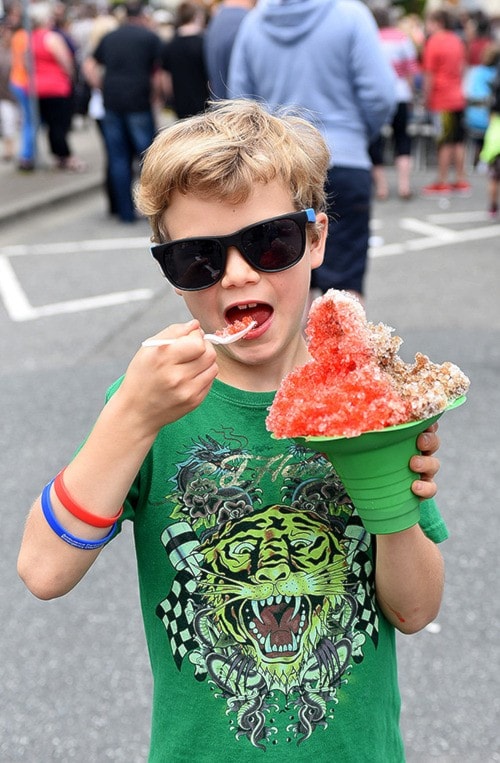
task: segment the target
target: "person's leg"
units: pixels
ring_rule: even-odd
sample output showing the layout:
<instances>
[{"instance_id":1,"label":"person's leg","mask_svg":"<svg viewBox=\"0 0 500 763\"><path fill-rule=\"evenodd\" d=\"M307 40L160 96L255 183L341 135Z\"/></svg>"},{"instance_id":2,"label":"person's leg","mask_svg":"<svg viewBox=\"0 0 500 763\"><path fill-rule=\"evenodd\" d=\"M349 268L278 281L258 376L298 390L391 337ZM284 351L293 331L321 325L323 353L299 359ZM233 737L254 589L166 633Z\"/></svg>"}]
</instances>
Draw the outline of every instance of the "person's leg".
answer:
<instances>
[{"instance_id":1,"label":"person's leg","mask_svg":"<svg viewBox=\"0 0 500 763\"><path fill-rule=\"evenodd\" d=\"M467 180L465 168L465 161L466 151L465 142L466 136L464 122L464 115L462 111L452 113L452 137L454 144L454 155L453 160L456 177L455 186L457 190L468 190L470 186Z\"/></svg>"},{"instance_id":2,"label":"person's leg","mask_svg":"<svg viewBox=\"0 0 500 763\"><path fill-rule=\"evenodd\" d=\"M48 129L48 138L50 150L62 167L71 155L70 149L67 138L71 126L72 104L70 98L56 97L44 98L40 100L40 110Z\"/></svg>"},{"instance_id":3,"label":"person's leg","mask_svg":"<svg viewBox=\"0 0 500 763\"><path fill-rule=\"evenodd\" d=\"M453 163L455 168L456 180L457 183L462 183L467 182L467 179L465 169L465 147L464 143L456 143L454 146L454 152Z\"/></svg>"},{"instance_id":4,"label":"person's leg","mask_svg":"<svg viewBox=\"0 0 500 763\"><path fill-rule=\"evenodd\" d=\"M452 189L451 185L448 181L449 170L453 154L453 142L450 138L450 125L449 112L432 112L432 120L435 132L437 148L437 181L428 185L423 187L422 191L423 195L434 194L450 193Z\"/></svg>"},{"instance_id":5,"label":"person's leg","mask_svg":"<svg viewBox=\"0 0 500 763\"><path fill-rule=\"evenodd\" d=\"M442 143L438 149L438 184L444 185L448 185L448 177L451 164L454 153L454 145L447 143Z\"/></svg>"},{"instance_id":6,"label":"person's leg","mask_svg":"<svg viewBox=\"0 0 500 763\"><path fill-rule=\"evenodd\" d=\"M499 213L499 195L500 173L500 154L489 164L488 190L489 206L489 213L491 218L497 220Z\"/></svg>"},{"instance_id":7,"label":"person's leg","mask_svg":"<svg viewBox=\"0 0 500 763\"><path fill-rule=\"evenodd\" d=\"M130 145L125 118L126 116L107 110L102 122L109 165L109 171L117 213L122 222L135 222L136 214L131 194L132 176L132 171L130 151Z\"/></svg>"},{"instance_id":8,"label":"person's leg","mask_svg":"<svg viewBox=\"0 0 500 763\"><path fill-rule=\"evenodd\" d=\"M410 177L412 164L411 159L411 138L407 131L408 121L408 104L400 101L392 122L394 145L396 172L397 172L398 193L401 199L409 199L411 195Z\"/></svg>"},{"instance_id":9,"label":"person's leg","mask_svg":"<svg viewBox=\"0 0 500 763\"><path fill-rule=\"evenodd\" d=\"M18 112L18 108L16 103L6 98L0 99L0 124L2 129L3 149L3 154L2 158L7 162L14 158L15 139L17 134Z\"/></svg>"},{"instance_id":10,"label":"person's leg","mask_svg":"<svg viewBox=\"0 0 500 763\"><path fill-rule=\"evenodd\" d=\"M320 267L312 272L311 288L320 289L323 293L330 288L342 289L362 295L367 262L369 235L371 184L371 175L369 170L355 168L335 167L329 169L326 187L328 198L329 230L326 246L324 263Z\"/></svg>"},{"instance_id":11,"label":"person's leg","mask_svg":"<svg viewBox=\"0 0 500 763\"><path fill-rule=\"evenodd\" d=\"M104 186L105 194L108 201L108 211L110 215L118 214L118 209L115 197L115 195L110 173L109 160L104 133L103 120L101 119L96 119L95 122L102 140L105 155L104 162L104 173L105 171Z\"/></svg>"},{"instance_id":12,"label":"person's leg","mask_svg":"<svg viewBox=\"0 0 500 763\"><path fill-rule=\"evenodd\" d=\"M395 163L396 165L398 188L398 193L401 199L411 199L411 183L410 179L411 177L412 161L410 155L401 155L396 157Z\"/></svg>"},{"instance_id":13,"label":"person's leg","mask_svg":"<svg viewBox=\"0 0 500 763\"><path fill-rule=\"evenodd\" d=\"M138 112L126 114L126 119L129 141L136 155L141 158L143 154L149 147L154 139L155 131L155 124L152 112Z\"/></svg>"},{"instance_id":14,"label":"person's leg","mask_svg":"<svg viewBox=\"0 0 500 763\"><path fill-rule=\"evenodd\" d=\"M37 117L34 112L33 104L27 92L22 88L15 85L11 84L10 89L18 101L21 113L20 145L19 146L18 157L20 169L33 169L35 160L35 141Z\"/></svg>"},{"instance_id":15,"label":"person's leg","mask_svg":"<svg viewBox=\"0 0 500 763\"><path fill-rule=\"evenodd\" d=\"M389 195L389 189L386 175L384 167L384 140L381 134L369 145L369 153L372 163L372 174L375 196L379 200L386 200Z\"/></svg>"}]
</instances>

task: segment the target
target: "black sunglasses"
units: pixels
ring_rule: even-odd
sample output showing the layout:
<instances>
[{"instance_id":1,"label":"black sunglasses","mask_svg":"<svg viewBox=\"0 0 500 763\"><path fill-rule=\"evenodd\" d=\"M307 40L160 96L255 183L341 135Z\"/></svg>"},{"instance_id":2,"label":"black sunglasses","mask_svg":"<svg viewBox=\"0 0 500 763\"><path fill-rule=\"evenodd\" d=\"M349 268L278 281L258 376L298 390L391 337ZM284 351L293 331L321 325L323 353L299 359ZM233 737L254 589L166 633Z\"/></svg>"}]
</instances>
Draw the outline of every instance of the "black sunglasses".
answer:
<instances>
[{"instance_id":1,"label":"black sunglasses","mask_svg":"<svg viewBox=\"0 0 500 763\"><path fill-rule=\"evenodd\" d=\"M223 276L225 270L228 246L235 246L247 262L258 271L271 273L283 271L295 265L304 255L306 244L306 224L316 222L316 215L312 208L300 212L290 213L251 225L225 236L211 236L181 239L176 240L151 247L151 253L158 262L166 278L176 287L182 290L191 291L206 289L218 282Z\"/></svg>"}]
</instances>

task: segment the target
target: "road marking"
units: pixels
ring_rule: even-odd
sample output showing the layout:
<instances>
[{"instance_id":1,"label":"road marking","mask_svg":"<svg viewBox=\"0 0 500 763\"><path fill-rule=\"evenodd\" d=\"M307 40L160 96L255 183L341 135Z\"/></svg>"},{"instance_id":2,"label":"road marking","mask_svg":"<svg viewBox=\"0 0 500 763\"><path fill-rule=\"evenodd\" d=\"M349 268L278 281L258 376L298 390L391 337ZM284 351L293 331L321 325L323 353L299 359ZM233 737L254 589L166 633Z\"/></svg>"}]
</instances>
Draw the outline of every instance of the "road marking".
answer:
<instances>
[{"instance_id":1,"label":"road marking","mask_svg":"<svg viewBox=\"0 0 500 763\"><path fill-rule=\"evenodd\" d=\"M420 251L446 246L455 243L465 243L469 241L483 240L500 236L500 225L492 225L488 227L471 229L453 232L453 237L446 237L440 233L438 236L432 236L415 239L411 239L405 242L384 245L370 250L370 257L377 257L401 255L409 252Z\"/></svg>"},{"instance_id":2,"label":"road marking","mask_svg":"<svg viewBox=\"0 0 500 763\"><path fill-rule=\"evenodd\" d=\"M401 228L405 230L447 242L452 242L456 241L458 233L447 228L446 228L414 218L401 218L399 222Z\"/></svg>"},{"instance_id":3,"label":"road marking","mask_svg":"<svg viewBox=\"0 0 500 763\"><path fill-rule=\"evenodd\" d=\"M477 211L457 212L451 212L428 215L427 218L430 222L439 224L442 223L446 223L450 224L457 223L486 222L489 218L485 211Z\"/></svg>"},{"instance_id":4,"label":"road marking","mask_svg":"<svg viewBox=\"0 0 500 763\"><path fill-rule=\"evenodd\" d=\"M62 242L42 244L20 245L5 246L0 248L0 254L11 257L33 255L70 254L85 252L114 251L124 248L131 249L137 249L144 248L146 252L150 244L145 238L104 239L100 240L90 240L78 242Z\"/></svg>"},{"instance_id":5,"label":"road marking","mask_svg":"<svg viewBox=\"0 0 500 763\"><path fill-rule=\"evenodd\" d=\"M0 255L0 294L7 312L12 321L25 320L29 320L33 315L33 309L29 303L25 294L10 263L6 257Z\"/></svg>"},{"instance_id":6,"label":"road marking","mask_svg":"<svg viewBox=\"0 0 500 763\"><path fill-rule=\"evenodd\" d=\"M142 300L150 300L153 296L153 290L146 288L104 294L95 296L34 307L30 303L8 259L0 253L0 295L10 319L15 322L22 322L57 315L80 312L106 307L114 306Z\"/></svg>"}]
</instances>

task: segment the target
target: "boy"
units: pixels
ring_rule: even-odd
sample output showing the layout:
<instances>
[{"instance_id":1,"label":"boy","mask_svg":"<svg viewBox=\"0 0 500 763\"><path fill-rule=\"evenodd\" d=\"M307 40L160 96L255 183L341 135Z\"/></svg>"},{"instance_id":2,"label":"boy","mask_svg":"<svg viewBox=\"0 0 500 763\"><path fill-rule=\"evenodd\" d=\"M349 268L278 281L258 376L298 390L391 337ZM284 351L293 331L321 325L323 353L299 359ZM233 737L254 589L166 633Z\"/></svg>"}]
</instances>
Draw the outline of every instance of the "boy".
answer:
<instances>
[{"instance_id":1,"label":"boy","mask_svg":"<svg viewBox=\"0 0 500 763\"><path fill-rule=\"evenodd\" d=\"M371 537L364 529L333 469L322 456L303 450L293 442L273 440L264 427L267 410L283 375L309 358L300 327L312 269L322 262L327 226L323 189L329 153L318 131L300 117L271 115L252 101L221 102L206 113L175 124L159 134L144 160L137 205L150 218L154 242L163 242L153 253L193 315L193 321L162 330L155 339L177 338L172 345L140 348L122 380L114 385L90 436L63 474L47 485L29 515L19 559L19 572L31 591L43 599L65 594L81 579L99 553L100 545L126 517L134 522L141 602L154 679L151 762L259 760L315 761L403 761L395 653L395 628L411 634L436 617L442 595L443 563L435 542L444 539L447 531L434 504L437 436L429 430L417 440L424 455L412 458L411 467L421 475L412 488L423 500L420 524L393 535ZM249 314L258 324L238 343L214 348L202 336Z\"/></svg>"}]
</instances>

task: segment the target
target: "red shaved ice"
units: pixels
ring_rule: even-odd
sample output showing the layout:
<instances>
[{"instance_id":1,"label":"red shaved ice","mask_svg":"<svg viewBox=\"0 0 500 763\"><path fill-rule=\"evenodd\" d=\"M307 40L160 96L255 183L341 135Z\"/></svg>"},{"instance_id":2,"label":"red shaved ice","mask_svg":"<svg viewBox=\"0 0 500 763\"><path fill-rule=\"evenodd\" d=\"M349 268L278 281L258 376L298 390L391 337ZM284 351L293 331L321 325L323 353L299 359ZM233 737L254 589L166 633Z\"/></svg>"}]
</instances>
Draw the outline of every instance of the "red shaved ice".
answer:
<instances>
[{"instance_id":1,"label":"red shaved ice","mask_svg":"<svg viewBox=\"0 0 500 763\"><path fill-rule=\"evenodd\" d=\"M335 436L353 437L365 432L433 416L467 391L470 382L459 368L450 363L436 365L423 355L417 355L413 365L404 363L396 354L402 339L392 336L393 329L383 324L368 323L362 305L354 296L346 292L330 290L312 304L306 330L312 360L288 374L281 383L267 417L266 426L276 437Z\"/></svg>"}]
</instances>

